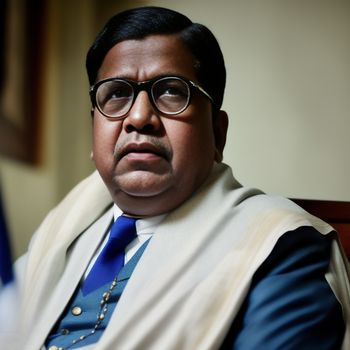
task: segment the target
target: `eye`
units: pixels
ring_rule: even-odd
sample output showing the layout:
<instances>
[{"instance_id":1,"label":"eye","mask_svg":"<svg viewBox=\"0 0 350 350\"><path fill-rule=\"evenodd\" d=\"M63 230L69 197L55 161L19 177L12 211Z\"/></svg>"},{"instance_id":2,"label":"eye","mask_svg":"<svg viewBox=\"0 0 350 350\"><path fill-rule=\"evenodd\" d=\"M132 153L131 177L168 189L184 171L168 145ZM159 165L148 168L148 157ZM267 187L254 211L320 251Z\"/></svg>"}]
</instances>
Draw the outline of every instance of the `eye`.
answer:
<instances>
[{"instance_id":1,"label":"eye","mask_svg":"<svg viewBox=\"0 0 350 350\"><path fill-rule=\"evenodd\" d=\"M156 106L161 112L169 114L176 114L183 110L187 106L189 101L190 93L189 87L186 82L179 78L165 78L157 81L152 87L152 93L154 102Z\"/></svg>"},{"instance_id":2,"label":"eye","mask_svg":"<svg viewBox=\"0 0 350 350\"><path fill-rule=\"evenodd\" d=\"M179 79L164 79L155 83L153 87L153 93L156 100L161 99L161 100L166 99L187 99L187 98L189 94L188 87L186 83Z\"/></svg>"},{"instance_id":3,"label":"eye","mask_svg":"<svg viewBox=\"0 0 350 350\"><path fill-rule=\"evenodd\" d=\"M178 96L183 97L187 95L187 91L182 88L178 86L174 85L175 86L166 86L160 93L161 96L174 96L174 97Z\"/></svg>"},{"instance_id":4,"label":"eye","mask_svg":"<svg viewBox=\"0 0 350 350\"><path fill-rule=\"evenodd\" d=\"M113 104L118 103L123 103L127 101L132 98L133 92L132 88L127 82L121 81L107 81L100 86L97 92L97 99L100 106L103 107L111 103Z\"/></svg>"},{"instance_id":5,"label":"eye","mask_svg":"<svg viewBox=\"0 0 350 350\"><path fill-rule=\"evenodd\" d=\"M124 84L113 84L106 89L104 99L107 101L115 99L123 99L128 98L132 95L132 91L130 87L128 85Z\"/></svg>"}]
</instances>

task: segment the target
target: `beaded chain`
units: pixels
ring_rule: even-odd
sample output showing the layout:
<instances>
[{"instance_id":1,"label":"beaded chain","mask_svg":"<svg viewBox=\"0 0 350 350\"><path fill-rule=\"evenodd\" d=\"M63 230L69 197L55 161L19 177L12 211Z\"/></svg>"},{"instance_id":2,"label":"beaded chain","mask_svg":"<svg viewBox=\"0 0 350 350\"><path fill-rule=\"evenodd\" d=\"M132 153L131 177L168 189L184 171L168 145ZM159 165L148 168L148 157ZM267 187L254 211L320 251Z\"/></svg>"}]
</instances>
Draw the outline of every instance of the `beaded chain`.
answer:
<instances>
[{"instance_id":1,"label":"beaded chain","mask_svg":"<svg viewBox=\"0 0 350 350\"><path fill-rule=\"evenodd\" d=\"M108 301L111 295L113 290L117 285L117 276L112 282L107 292L103 293L102 298L100 302L99 310L97 316L97 320L92 330L87 334L83 335L78 338L73 340L71 345L69 345L65 347L58 347L57 350L65 350L70 348L81 341L85 340L88 337L94 334L98 329L105 318L105 316L108 310Z\"/></svg>"}]
</instances>

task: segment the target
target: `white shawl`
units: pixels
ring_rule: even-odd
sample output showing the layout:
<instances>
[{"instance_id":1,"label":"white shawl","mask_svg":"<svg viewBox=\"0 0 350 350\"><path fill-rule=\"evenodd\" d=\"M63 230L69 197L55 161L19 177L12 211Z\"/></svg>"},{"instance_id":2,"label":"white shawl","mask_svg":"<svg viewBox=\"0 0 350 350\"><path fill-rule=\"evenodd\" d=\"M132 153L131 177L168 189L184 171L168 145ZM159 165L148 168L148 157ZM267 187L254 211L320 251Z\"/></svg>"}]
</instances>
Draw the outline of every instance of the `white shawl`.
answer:
<instances>
[{"instance_id":1,"label":"white shawl","mask_svg":"<svg viewBox=\"0 0 350 350\"><path fill-rule=\"evenodd\" d=\"M249 289L252 277L257 269L268 256L279 238L286 232L301 226L313 226L322 234L327 234L333 230L329 225L307 213L293 203L280 197L266 196L258 190L243 188L234 180L230 168L223 164L217 164L204 186L183 205L169 214L156 231L126 287L106 330L94 350L134 350L138 349L169 350L217 349L223 340ZM94 173L75 188L48 216L38 230L29 252L23 290L23 324L26 343L24 349L37 350L41 344L28 340L41 332L35 325L45 312L45 305L55 301L49 299L69 259L66 255L67 248L83 231L105 212L111 201L110 196L98 174ZM350 349L349 311L350 307L349 294L350 288L347 267L338 243L334 240L331 268L326 277L343 306L347 327L343 348Z\"/></svg>"}]
</instances>

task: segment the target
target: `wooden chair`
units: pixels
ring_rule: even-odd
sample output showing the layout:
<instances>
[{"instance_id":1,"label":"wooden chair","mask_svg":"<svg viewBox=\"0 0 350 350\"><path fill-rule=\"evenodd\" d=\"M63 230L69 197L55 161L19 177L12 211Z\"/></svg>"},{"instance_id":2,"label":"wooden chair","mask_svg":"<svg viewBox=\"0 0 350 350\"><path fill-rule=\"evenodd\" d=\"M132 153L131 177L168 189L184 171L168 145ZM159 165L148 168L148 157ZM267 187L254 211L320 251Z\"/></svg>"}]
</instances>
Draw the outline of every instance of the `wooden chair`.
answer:
<instances>
[{"instance_id":1,"label":"wooden chair","mask_svg":"<svg viewBox=\"0 0 350 350\"><path fill-rule=\"evenodd\" d=\"M328 223L334 227L338 231L340 239L345 251L348 258L350 259L350 202L334 201L315 200L303 199L291 199L296 203L310 213L320 218Z\"/></svg>"}]
</instances>

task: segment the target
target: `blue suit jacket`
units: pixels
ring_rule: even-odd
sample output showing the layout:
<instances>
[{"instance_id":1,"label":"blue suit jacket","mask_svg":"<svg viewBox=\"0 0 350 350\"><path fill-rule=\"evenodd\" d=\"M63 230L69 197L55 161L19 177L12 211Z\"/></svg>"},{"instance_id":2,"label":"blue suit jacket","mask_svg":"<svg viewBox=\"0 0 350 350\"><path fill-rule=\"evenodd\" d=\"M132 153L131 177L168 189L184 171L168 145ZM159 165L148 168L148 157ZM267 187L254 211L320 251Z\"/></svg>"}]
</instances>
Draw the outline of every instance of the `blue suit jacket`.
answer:
<instances>
[{"instance_id":1,"label":"blue suit jacket","mask_svg":"<svg viewBox=\"0 0 350 350\"><path fill-rule=\"evenodd\" d=\"M254 276L250 290L238 315L233 322L232 326L223 344L221 349L250 350L281 350L326 350L340 348L344 332L344 324L341 307L330 288L324 277L329 265L330 253L330 239L318 233L312 228L302 227L281 237L270 255L257 271Z\"/></svg>"},{"instance_id":2,"label":"blue suit jacket","mask_svg":"<svg viewBox=\"0 0 350 350\"><path fill-rule=\"evenodd\" d=\"M317 233L313 228L304 227L295 231L287 233L279 239L272 252L255 274L250 289L238 315L234 319L221 349L250 350L322 350L339 349L341 344L344 332L344 324L341 307L330 288L324 277L329 265L330 253L330 238ZM123 270L128 278L132 272L128 263ZM55 339L58 335L54 330L49 340ZM84 345L98 340L90 338ZM61 328L59 324L55 328Z\"/></svg>"}]
</instances>

